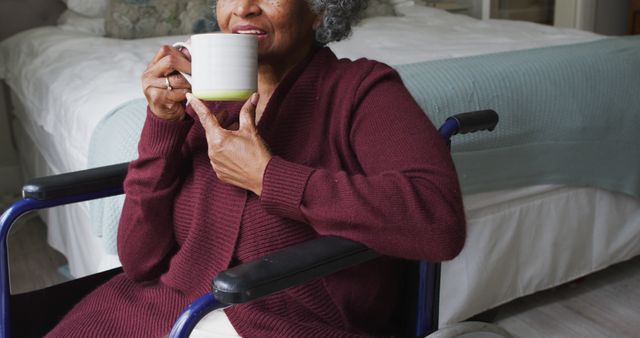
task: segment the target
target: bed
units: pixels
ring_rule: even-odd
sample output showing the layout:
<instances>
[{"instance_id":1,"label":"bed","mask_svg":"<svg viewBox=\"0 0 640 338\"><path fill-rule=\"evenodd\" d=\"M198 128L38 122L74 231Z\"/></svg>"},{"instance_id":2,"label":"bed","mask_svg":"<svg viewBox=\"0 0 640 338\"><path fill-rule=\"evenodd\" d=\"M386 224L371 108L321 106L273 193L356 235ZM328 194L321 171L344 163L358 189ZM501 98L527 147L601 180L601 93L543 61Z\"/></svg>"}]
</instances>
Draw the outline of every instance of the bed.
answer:
<instances>
[{"instance_id":1,"label":"bed","mask_svg":"<svg viewBox=\"0 0 640 338\"><path fill-rule=\"evenodd\" d=\"M339 57L367 57L388 63L396 68L419 104L437 126L450 114L493 107L502 117L496 132L459 136L453 145L452 152L463 188L469 238L460 256L442 265L440 325L457 322L511 300L569 281L640 254L640 154L634 128L640 125L640 74L640 39L610 38L586 32L504 20L480 20L419 5L396 6L399 16L368 17L355 28L351 39L330 45ZM126 161L136 158L136 145L144 118L145 103L138 78L160 45L184 40L187 36L168 36L131 40L103 38L99 30L67 24L26 30L0 43L0 75L11 89L13 135L27 177L60 173ZM119 265L115 249L115 234L122 196L106 200L53 209L44 215L48 228L48 242L67 257L71 275L79 277Z\"/></svg>"}]
</instances>

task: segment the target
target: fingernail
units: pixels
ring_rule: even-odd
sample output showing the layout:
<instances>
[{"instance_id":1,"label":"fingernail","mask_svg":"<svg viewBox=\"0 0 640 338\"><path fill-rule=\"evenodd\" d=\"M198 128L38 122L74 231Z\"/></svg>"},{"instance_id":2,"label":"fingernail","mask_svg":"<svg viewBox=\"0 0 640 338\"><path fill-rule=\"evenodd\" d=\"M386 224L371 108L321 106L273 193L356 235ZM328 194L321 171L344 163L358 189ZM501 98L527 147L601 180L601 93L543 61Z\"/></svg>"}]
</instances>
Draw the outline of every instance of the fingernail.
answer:
<instances>
[{"instance_id":1,"label":"fingernail","mask_svg":"<svg viewBox=\"0 0 640 338\"><path fill-rule=\"evenodd\" d=\"M257 106L257 102L258 104L259 97L258 93L253 93L251 97L251 103L255 106Z\"/></svg>"}]
</instances>

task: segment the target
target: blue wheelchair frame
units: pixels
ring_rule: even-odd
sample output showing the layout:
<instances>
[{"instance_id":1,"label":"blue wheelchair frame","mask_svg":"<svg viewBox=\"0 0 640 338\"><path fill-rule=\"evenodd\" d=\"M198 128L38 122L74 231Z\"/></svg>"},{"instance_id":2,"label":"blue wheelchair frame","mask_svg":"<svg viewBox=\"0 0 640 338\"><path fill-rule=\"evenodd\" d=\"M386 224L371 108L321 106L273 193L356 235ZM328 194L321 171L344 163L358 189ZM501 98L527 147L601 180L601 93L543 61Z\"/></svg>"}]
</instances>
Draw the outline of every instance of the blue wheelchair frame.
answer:
<instances>
[{"instance_id":1,"label":"blue wheelchair frame","mask_svg":"<svg viewBox=\"0 0 640 338\"><path fill-rule=\"evenodd\" d=\"M381 255L359 243L339 237L321 237L271 254L255 261L242 264L218 274L213 282L213 292L202 296L187 307L177 319L169 336L173 338L186 338L199 320L211 311L235 304L247 302L373 259ZM8 265L7 238L11 225L22 215L31 211L123 194L122 184L126 175L128 163L35 179L23 186L23 199L10 206L0 217L0 321L0 338L11 338L10 287ZM418 262L418 279L415 308L411 336L420 337L437 330L439 301L440 263ZM439 130L440 136L449 143L452 135L485 130L493 130L498 122L498 115L492 109L455 115L447 119Z\"/></svg>"}]
</instances>

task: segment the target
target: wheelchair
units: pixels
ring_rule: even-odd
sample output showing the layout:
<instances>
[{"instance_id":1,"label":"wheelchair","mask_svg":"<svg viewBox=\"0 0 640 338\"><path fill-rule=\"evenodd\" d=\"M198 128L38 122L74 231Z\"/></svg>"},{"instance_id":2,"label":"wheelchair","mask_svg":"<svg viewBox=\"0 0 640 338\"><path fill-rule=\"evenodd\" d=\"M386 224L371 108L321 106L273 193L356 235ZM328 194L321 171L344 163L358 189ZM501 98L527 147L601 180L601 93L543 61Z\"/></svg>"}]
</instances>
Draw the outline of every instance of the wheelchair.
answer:
<instances>
[{"instance_id":1,"label":"wheelchair","mask_svg":"<svg viewBox=\"0 0 640 338\"><path fill-rule=\"evenodd\" d=\"M23 214L35 210L122 194L122 185L127 172L128 162L109 166L52 176L33 179L23 186L23 199L15 203L0 216L0 239L3 244L0 251L0 338L19 337L38 337L45 334L85 295L121 271L114 269L39 290L17 295L10 295L7 244L7 235L12 224ZM327 236L299 244L268 255L257 260L239 265L219 273L212 282L212 292L201 297L188 306L177 319L169 335L172 338L186 338L199 320L211 311L233 305L248 302L365 262L381 255L361 244L347 239ZM398 337L449 337L468 336L469 332L481 333L483 337L511 337L506 331L487 323L469 322L438 330L440 263L407 261L406 275L402 279L406 284L401 307L398 312ZM455 115L448 118L439 130L440 136L450 145L450 136L483 130L493 130L498 123L498 114L492 110L483 110Z\"/></svg>"}]
</instances>

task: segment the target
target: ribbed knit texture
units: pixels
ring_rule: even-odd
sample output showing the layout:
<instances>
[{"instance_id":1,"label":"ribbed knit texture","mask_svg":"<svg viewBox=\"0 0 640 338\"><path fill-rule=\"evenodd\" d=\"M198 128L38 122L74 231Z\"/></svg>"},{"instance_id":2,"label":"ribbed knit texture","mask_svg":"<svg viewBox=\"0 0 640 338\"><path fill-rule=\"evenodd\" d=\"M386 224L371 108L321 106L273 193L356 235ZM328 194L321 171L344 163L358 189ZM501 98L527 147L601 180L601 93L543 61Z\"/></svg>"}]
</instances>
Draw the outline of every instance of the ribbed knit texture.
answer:
<instances>
[{"instance_id":1,"label":"ribbed knit texture","mask_svg":"<svg viewBox=\"0 0 640 338\"><path fill-rule=\"evenodd\" d=\"M132 162L125 184L126 199L118 234L118 250L125 272L108 282L82 301L51 333L50 337L157 337L167 334L177 315L188 303L209 290L214 274L228 267L323 234L345 236L365 243L381 253L410 258L437 260L450 259L461 250L465 235L462 203L455 172L446 147L431 124L403 86L396 72L378 62L337 60L331 51L322 47L290 72L274 92L257 128L274 155L264 174L263 193L261 197L218 180L209 162L204 130L188 108L189 119L180 122L162 121L149 112L141 137L138 160ZM399 267L393 259L383 258L248 304L238 305L225 310L240 335L248 337L337 337L382 335L388 332L399 285L396 277ZM237 121L241 103L210 103L211 111L227 110L230 114L221 124L226 127Z\"/></svg>"},{"instance_id":2,"label":"ribbed knit texture","mask_svg":"<svg viewBox=\"0 0 640 338\"><path fill-rule=\"evenodd\" d=\"M278 180L278 184L267 184L263 190L261 195L263 203L262 204L266 211L280 215L292 219L303 220L302 214L300 208L301 200L307 180L313 170L308 167L283 160L276 156L269 162L267 172L274 173L283 173L285 174L272 179Z\"/></svg>"}]
</instances>

